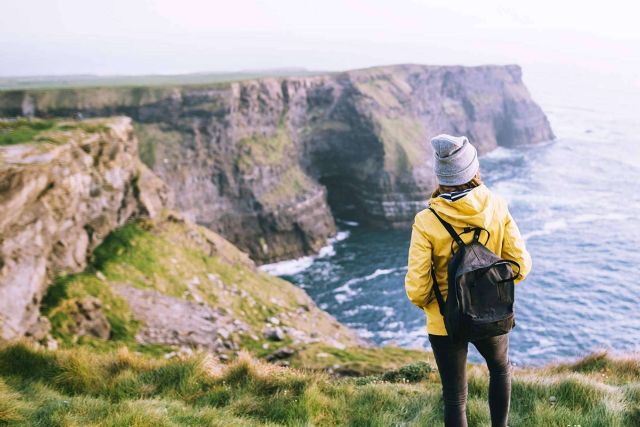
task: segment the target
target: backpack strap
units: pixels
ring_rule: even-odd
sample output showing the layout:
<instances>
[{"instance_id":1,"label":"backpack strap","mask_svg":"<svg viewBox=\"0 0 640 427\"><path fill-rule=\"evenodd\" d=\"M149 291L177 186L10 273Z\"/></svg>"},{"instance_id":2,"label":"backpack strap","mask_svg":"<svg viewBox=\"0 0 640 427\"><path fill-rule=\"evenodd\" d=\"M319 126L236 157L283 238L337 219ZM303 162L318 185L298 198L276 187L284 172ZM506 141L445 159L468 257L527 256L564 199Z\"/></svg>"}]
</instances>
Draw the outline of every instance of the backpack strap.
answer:
<instances>
[{"instance_id":1,"label":"backpack strap","mask_svg":"<svg viewBox=\"0 0 640 427\"><path fill-rule=\"evenodd\" d=\"M430 207L429 208L429 209L437 218L448 232L454 240L460 247L465 245L464 241L461 238L456 232L451 225L444 220L435 210Z\"/></svg>"},{"instance_id":2,"label":"backpack strap","mask_svg":"<svg viewBox=\"0 0 640 427\"><path fill-rule=\"evenodd\" d=\"M431 273L433 284L433 288L439 308L440 314L445 318L445 313L446 307L445 302L438 285L436 277L435 268L435 264L432 263L431 268Z\"/></svg>"},{"instance_id":3,"label":"backpack strap","mask_svg":"<svg viewBox=\"0 0 640 427\"><path fill-rule=\"evenodd\" d=\"M433 284L433 288L439 308L439 310L442 316L445 317L446 307L445 302L439 287L436 277L435 266L432 262L431 271L432 278ZM460 247L465 245L464 241L461 238L456 232L450 224L440 217L435 210L430 207L429 208L431 211L441 223L454 240Z\"/></svg>"}]
</instances>

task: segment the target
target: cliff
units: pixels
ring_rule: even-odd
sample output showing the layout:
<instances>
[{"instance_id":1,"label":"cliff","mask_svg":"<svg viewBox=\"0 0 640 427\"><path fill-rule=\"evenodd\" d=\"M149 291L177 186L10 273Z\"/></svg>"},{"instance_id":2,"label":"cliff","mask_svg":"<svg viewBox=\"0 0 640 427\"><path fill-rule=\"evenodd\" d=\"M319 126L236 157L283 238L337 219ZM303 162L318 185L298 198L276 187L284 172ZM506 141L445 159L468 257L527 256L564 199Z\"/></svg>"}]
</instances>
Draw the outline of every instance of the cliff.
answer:
<instances>
[{"instance_id":1,"label":"cliff","mask_svg":"<svg viewBox=\"0 0 640 427\"><path fill-rule=\"evenodd\" d=\"M107 120L93 120L81 122L17 121L0 121L0 247L0 339L8 339L38 330L39 304L51 281L58 275L80 271L86 266L88 257L109 233L135 215L155 216L169 200L168 189L139 161L136 142L129 118L116 118Z\"/></svg>"},{"instance_id":2,"label":"cliff","mask_svg":"<svg viewBox=\"0 0 640 427\"><path fill-rule=\"evenodd\" d=\"M0 209L3 213L0 223L0 342L25 335L49 347L85 345L103 349L125 346L154 354L169 354L198 348L223 357L232 357L241 347L274 360L287 359L310 345L341 349L366 343L324 311L320 310L303 290L285 281L258 271L253 261L221 236L184 218L181 214L170 211L171 199L166 187L138 158L137 145L130 119L121 117L78 121L20 120L0 122Z\"/></svg>"},{"instance_id":3,"label":"cliff","mask_svg":"<svg viewBox=\"0 0 640 427\"><path fill-rule=\"evenodd\" d=\"M532 100L523 83L519 66L484 66L478 67L399 65L309 77L269 78L207 85L0 91L0 115L71 116L80 113L85 116L123 114L134 118L142 159L171 187L176 197L176 206L190 219L220 233L260 262L268 262L316 252L335 231L334 214L351 216L361 221L383 226L403 226L410 223L434 185L429 137L442 132L467 135L483 154L500 145L510 147L553 139L553 134L544 113Z\"/></svg>"},{"instance_id":4,"label":"cliff","mask_svg":"<svg viewBox=\"0 0 640 427\"><path fill-rule=\"evenodd\" d=\"M190 222L177 213L166 211L152 219L143 218L132 221L112 232L94 252L84 272L57 277L43 300L42 311L52 324L51 335L63 347L85 345L104 350L125 346L142 352L170 356L199 349L225 360L234 357L241 348L272 360L286 360L311 345L321 345L336 349L367 344L354 333L318 307L303 290L286 281L258 271L248 256L216 233Z\"/></svg>"}]
</instances>

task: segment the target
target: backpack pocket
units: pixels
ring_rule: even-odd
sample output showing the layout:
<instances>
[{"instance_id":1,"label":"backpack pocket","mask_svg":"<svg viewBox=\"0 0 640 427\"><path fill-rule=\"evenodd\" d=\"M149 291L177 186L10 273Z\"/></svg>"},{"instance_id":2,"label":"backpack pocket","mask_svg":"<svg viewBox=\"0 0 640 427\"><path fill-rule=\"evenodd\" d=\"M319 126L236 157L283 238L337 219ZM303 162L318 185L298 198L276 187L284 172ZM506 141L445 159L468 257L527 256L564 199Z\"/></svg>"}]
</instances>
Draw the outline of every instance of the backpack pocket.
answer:
<instances>
[{"instance_id":1,"label":"backpack pocket","mask_svg":"<svg viewBox=\"0 0 640 427\"><path fill-rule=\"evenodd\" d=\"M502 319L488 321L469 318L467 318L465 332L468 339L472 341L478 340L505 334L511 331L515 325L515 317L514 313L511 313Z\"/></svg>"}]
</instances>

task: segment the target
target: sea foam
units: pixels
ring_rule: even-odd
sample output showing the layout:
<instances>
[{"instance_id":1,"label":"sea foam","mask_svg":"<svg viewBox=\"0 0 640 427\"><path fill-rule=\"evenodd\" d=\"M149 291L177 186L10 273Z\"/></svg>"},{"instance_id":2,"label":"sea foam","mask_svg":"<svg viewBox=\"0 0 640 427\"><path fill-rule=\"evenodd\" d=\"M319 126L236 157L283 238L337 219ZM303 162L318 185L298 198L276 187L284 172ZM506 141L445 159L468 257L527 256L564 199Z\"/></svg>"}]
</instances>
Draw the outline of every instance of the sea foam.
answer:
<instances>
[{"instance_id":1,"label":"sea foam","mask_svg":"<svg viewBox=\"0 0 640 427\"><path fill-rule=\"evenodd\" d=\"M349 231L344 230L338 232L336 235L328 240L326 245L320 249L317 255L300 257L295 259L287 260L263 265L259 267L259 270L276 276L291 276L299 273L310 267L316 259L331 257L336 254L334 246L334 243L342 241L348 238L351 235Z\"/></svg>"}]
</instances>

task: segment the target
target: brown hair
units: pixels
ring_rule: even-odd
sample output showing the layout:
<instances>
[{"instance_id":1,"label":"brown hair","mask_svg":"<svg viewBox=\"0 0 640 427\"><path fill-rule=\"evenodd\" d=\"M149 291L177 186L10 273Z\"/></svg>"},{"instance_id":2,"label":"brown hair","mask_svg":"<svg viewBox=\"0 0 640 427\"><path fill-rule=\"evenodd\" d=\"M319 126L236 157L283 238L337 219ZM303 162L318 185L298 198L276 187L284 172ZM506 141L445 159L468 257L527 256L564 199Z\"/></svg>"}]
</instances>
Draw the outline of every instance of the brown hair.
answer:
<instances>
[{"instance_id":1,"label":"brown hair","mask_svg":"<svg viewBox=\"0 0 640 427\"><path fill-rule=\"evenodd\" d=\"M481 178L479 170L472 179L466 183L460 185L454 186L450 186L438 185L434 191L431 197L436 197L444 193L449 193L477 187L483 184Z\"/></svg>"}]
</instances>

